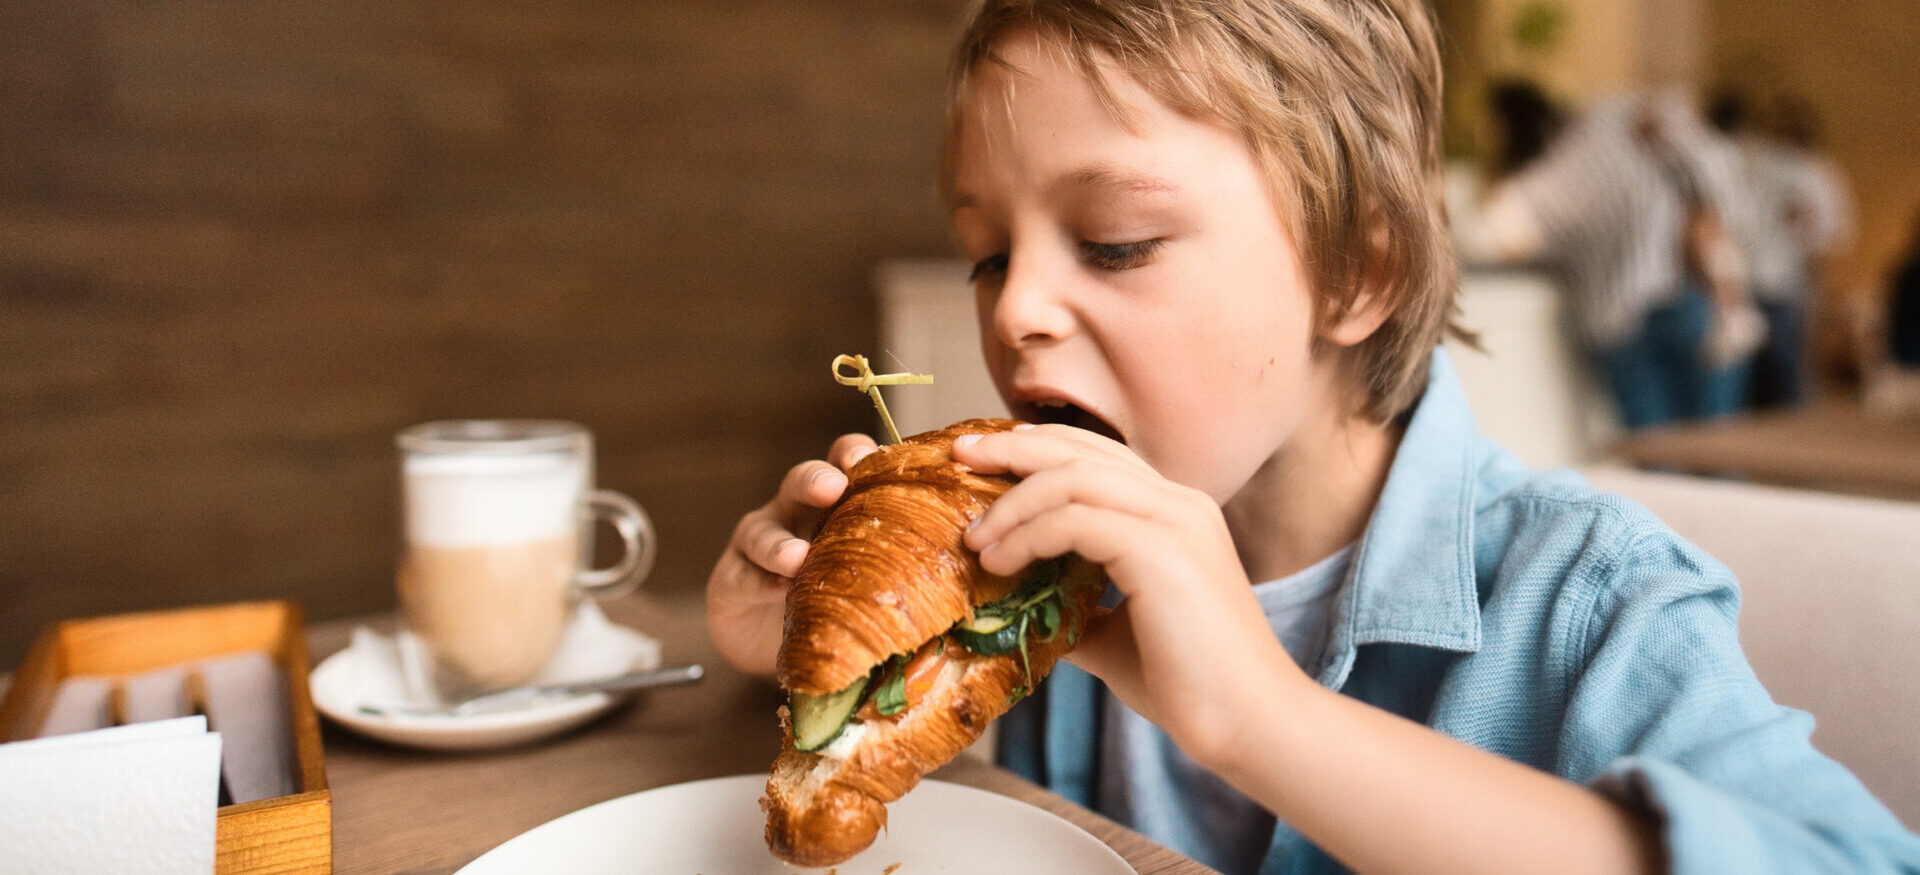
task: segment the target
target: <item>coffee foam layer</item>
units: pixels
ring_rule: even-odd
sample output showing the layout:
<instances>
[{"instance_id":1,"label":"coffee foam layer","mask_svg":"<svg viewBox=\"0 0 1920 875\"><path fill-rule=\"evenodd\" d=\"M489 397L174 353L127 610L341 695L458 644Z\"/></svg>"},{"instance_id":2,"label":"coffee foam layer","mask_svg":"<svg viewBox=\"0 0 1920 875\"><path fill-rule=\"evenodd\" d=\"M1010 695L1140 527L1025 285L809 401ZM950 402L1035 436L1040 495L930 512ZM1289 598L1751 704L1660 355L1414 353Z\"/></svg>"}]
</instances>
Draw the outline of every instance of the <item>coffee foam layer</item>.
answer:
<instances>
[{"instance_id":1,"label":"coffee foam layer","mask_svg":"<svg viewBox=\"0 0 1920 875\"><path fill-rule=\"evenodd\" d=\"M406 496L406 529L409 540L416 545L459 547L519 543L572 535L578 530L578 508L589 479L585 459L556 453L506 456L410 456L404 462L403 479Z\"/></svg>"}]
</instances>

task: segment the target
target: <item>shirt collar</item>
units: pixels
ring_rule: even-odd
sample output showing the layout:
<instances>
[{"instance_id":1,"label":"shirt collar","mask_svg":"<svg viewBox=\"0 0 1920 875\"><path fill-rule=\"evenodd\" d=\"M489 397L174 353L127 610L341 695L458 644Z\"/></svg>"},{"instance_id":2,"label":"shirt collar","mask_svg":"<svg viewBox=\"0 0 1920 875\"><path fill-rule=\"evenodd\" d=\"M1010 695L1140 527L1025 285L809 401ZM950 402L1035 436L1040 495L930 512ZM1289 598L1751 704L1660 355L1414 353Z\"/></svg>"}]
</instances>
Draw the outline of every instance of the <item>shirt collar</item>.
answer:
<instances>
[{"instance_id":1,"label":"shirt collar","mask_svg":"<svg viewBox=\"0 0 1920 875\"><path fill-rule=\"evenodd\" d=\"M1465 653L1477 652L1481 644L1480 610L1473 565L1473 520L1477 426L1445 349L1434 349L1427 387L1403 435L1383 490L1356 551L1345 589L1337 598L1321 683L1336 690L1345 682L1359 646L1381 643L1409 644Z\"/></svg>"}]
</instances>

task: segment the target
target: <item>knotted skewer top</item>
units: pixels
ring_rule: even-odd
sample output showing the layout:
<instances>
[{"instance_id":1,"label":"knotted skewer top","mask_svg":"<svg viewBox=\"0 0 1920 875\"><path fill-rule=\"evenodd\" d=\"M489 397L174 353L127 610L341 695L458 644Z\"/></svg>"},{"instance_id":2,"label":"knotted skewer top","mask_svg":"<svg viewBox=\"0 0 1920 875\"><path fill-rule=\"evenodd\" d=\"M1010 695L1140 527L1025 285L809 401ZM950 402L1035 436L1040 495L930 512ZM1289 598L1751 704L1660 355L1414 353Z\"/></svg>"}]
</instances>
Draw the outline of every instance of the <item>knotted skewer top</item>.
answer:
<instances>
[{"instance_id":1,"label":"knotted skewer top","mask_svg":"<svg viewBox=\"0 0 1920 875\"><path fill-rule=\"evenodd\" d=\"M901 443L901 437L891 418L878 387L885 385L927 385L933 383L933 376L908 373L880 374L874 373L867 358L863 355L840 355L834 359L831 366L836 382L846 386L853 387L870 396L893 443ZM850 367L856 372L850 375L843 370Z\"/></svg>"}]
</instances>

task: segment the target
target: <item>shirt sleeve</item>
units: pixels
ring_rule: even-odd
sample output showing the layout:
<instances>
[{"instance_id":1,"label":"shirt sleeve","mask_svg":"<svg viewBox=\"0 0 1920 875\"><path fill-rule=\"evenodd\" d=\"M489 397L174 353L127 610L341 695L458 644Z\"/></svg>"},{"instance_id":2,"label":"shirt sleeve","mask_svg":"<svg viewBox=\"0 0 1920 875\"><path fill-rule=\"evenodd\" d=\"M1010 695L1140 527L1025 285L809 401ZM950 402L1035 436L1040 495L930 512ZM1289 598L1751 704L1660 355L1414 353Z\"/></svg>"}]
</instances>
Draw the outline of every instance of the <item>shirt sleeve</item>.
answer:
<instances>
[{"instance_id":1,"label":"shirt sleeve","mask_svg":"<svg viewBox=\"0 0 1920 875\"><path fill-rule=\"evenodd\" d=\"M1655 821L1673 873L1920 873L1920 843L1849 771L1812 748L1810 715L1774 703L1749 668L1736 637L1738 589L1725 567L1668 533L1640 538L1596 592L1579 646L1585 666L1572 692L1562 741L1604 766L1591 780L1592 787Z\"/></svg>"}]
</instances>

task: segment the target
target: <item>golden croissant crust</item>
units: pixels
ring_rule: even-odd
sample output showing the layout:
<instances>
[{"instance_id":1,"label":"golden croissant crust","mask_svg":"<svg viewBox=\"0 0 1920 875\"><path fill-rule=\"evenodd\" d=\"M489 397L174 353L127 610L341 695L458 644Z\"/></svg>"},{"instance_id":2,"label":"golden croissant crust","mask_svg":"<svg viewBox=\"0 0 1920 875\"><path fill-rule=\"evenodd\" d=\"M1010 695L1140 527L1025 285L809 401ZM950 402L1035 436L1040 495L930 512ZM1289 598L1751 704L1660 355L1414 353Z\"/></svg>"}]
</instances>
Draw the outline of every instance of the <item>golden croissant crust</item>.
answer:
<instances>
[{"instance_id":1,"label":"golden croissant crust","mask_svg":"<svg viewBox=\"0 0 1920 875\"><path fill-rule=\"evenodd\" d=\"M970 521L1013 484L1012 478L976 475L951 459L951 442L961 434L1007 430L1017 423L1006 420L971 420L878 450L853 467L847 493L826 519L788 596L785 635L777 666L786 689L818 695L842 690L894 655L913 651L973 615L973 608L1009 596L1021 581L987 574L961 540ZM766 839L770 850L789 863L812 867L836 865L869 846L886 823L886 805L907 793L927 773L953 759L1043 678L1078 639L1102 592L1100 568L1070 555L1060 568L1060 625L1051 636L1030 635L1024 649L983 657L952 643L938 649L937 673L928 689L910 695L906 710L890 717L866 713L850 745L833 745L817 754L795 750L788 709L780 709L784 749L773 765L762 805L767 814Z\"/></svg>"},{"instance_id":2,"label":"golden croissant crust","mask_svg":"<svg viewBox=\"0 0 1920 875\"><path fill-rule=\"evenodd\" d=\"M1017 422L1001 420L970 420L905 439L902 443L878 449L851 468L846 492L823 523L788 594L783 643L776 662L779 682L787 690L819 695L843 689L892 654L909 651L972 614L972 608L1010 594L1018 580L987 574L961 540L969 523L1015 482L1010 477L977 475L951 459L952 440L960 435L1010 430Z\"/></svg>"},{"instance_id":3,"label":"golden croissant crust","mask_svg":"<svg viewBox=\"0 0 1920 875\"><path fill-rule=\"evenodd\" d=\"M870 846L886 823L885 804L898 800L914 787L925 774L951 761L981 736L991 721L1003 715L1031 682L1017 652L987 657L968 655L953 646L954 657L930 691L896 719L870 720L850 755L843 759L794 750L786 707L780 710L784 749L773 764L762 806L768 815L765 838L772 853L791 864L808 867L835 866ZM1027 650L1032 682L1037 685L1078 638L1083 620L1099 597L1099 585L1075 589L1077 601L1067 612L1069 625L1049 641L1035 640ZM1082 574L1097 574L1095 567L1080 562Z\"/></svg>"}]
</instances>

